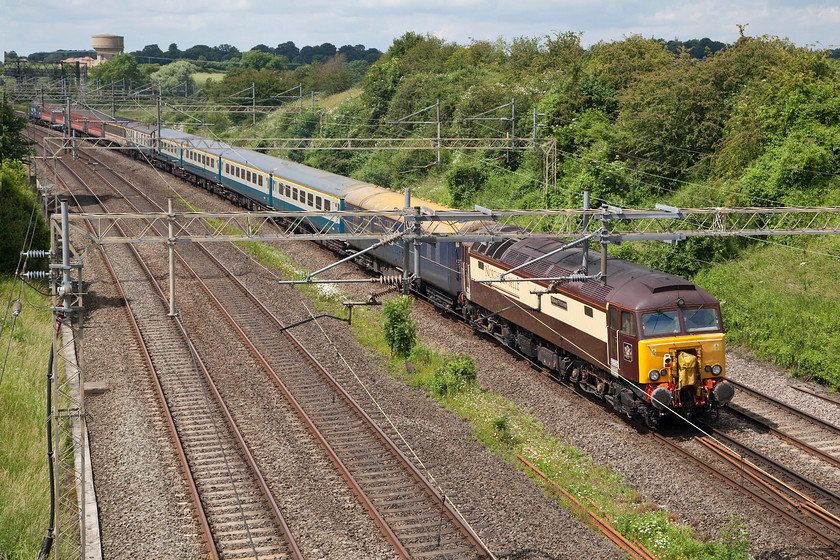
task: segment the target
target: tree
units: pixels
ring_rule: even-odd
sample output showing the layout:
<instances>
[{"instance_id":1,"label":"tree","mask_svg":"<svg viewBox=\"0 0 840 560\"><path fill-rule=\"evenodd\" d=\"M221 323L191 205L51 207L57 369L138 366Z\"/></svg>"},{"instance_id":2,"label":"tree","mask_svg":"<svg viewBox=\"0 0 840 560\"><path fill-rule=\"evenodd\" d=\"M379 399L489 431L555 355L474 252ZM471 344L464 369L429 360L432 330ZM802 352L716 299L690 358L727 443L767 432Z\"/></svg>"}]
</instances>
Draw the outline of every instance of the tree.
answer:
<instances>
[{"instance_id":1,"label":"tree","mask_svg":"<svg viewBox=\"0 0 840 560\"><path fill-rule=\"evenodd\" d=\"M105 83L120 81L125 79L127 84L130 80L136 82L145 82L148 77L139 67L137 62L134 57L126 53L121 53L116 55L109 61L98 66L91 68L89 72L89 78L98 79Z\"/></svg>"},{"instance_id":2,"label":"tree","mask_svg":"<svg viewBox=\"0 0 840 560\"><path fill-rule=\"evenodd\" d=\"M171 91L181 89L186 82L186 93L195 91L196 85L192 75L195 71L194 66L189 62L185 60L178 60L161 68L161 69L151 74L150 78L153 82L158 83L163 91Z\"/></svg>"},{"instance_id":3,"label":"tree","mask_svg":"<svg viewBox=\"0 0 840 560\"><path fill-rule=\"evenodd\" d=\"M330 95L336 93L349 89L353 84L354 78L352 72L346 67L345 60L343 55L336 55L324 64L316 62L312 64L310 70L306 84L308 89L321 92L326 95Z\"/></svg>"},{"instance_id":4,"label":"tree","mask_svg":"<svg viewBox=\"0 0 840 560\"><path fill-rule=\"evenodd\" d=\"M207 60L214 60L214 52L212 48L207 45L196 45L182 52L182 57L193 60L197 60L201 57L203 57Z\"/></svg>"},{"instance_id":5,"label":"tree","mask_svg":"<svg viewBox=\"0 0 840 560\"><path fill-rule=\"evenodd\" d=\"M0 163L7 160L24 160L31 152L31 142L25 139L22 132L26 125L26 120L15 115L13 108L4 95L0 116L0 131L2 134L0 141Z\"/></svg>"},{"instance_id":6,"label":"tree","mask_svg":"<svg viewBox=\"0 0 840 560\"><path fill-rule=\"evenodd\" d=\"M266 45L264 44L258 44L251 49L251 51L259 51L264 53L273 54L274 54L275 51Z\"/></svg>"},{"instance_id":7,"label":"tree","mask_svg":"<svg viewBox=\"0 0 840 560\"><path fill-rule=\"evenodd\" d=\"M249 68L257 70L265 68L277 70L284 70L286 67L286 61L285 57L279 56L275 56L268 52L253 49L243 54L239 65L244 68Z\"/></svg>"},{"instance_id":8,"label":"tree","mask_svg":"<svg viewBox=\"0 0 840 560\"><path fill-rule=\"evenodd\" d=\"M222 61L227 61L232 59L239 58L241 54L239 50L235 47L231 45L227 44L221 44L214 48L218 54L217 60Z\"/></svg>"},{"instance_id":9,"label":"tree","mask_svg":"<svg viewBox=\"0 0 840 560\"><path fill-rule=\"evenodd\" d=\"M14 273L18 264L20 251L26 248L31 234L31 249L47 249L49 245L49 233L42 214L38 212L34 213L36 220L34 232L30 230L30 221L36 201L29 184L26 166L20 161L5 157L0 167L0 198L3 202L0 206L0 273L5 274Z\"/></svg>"},{"instance_id":10,"label":"tree","mask_svg":"<svg viewBox=\"0 0 840 560\"><path fill-rule=\"evenodd\" d=\"M385 316L384 333L385 340L394 358L407 358L417 341L416 323L410 316L412 301L409 296L403 295L383 303L383 312Z\"/></svg>"},{"instance_id":11,"label":"tree","mask_svg":"<svg viewBox=\"0 0 840 560\"><path fill-rule=\"evenodd\" d=\"M150 45L146 45L142 50L131 53L136 58L141 61L144 61L149 64L155 63L164 64L168 63L166 55L159 47L156 43Z\"/></svg>"},{"instance_id":12,"label":"tree","mask_svg":"<svg viewBox=\"0 0 840 560\"><path fill-rule=\"evenodd\" d=\"M287 41L287 42L279 44L275 50L274 53L279 56L285 56L287 60L292 61L297 57L300 51L295 45L295 43L291 41Z\"/></svg>"}]
</instances>

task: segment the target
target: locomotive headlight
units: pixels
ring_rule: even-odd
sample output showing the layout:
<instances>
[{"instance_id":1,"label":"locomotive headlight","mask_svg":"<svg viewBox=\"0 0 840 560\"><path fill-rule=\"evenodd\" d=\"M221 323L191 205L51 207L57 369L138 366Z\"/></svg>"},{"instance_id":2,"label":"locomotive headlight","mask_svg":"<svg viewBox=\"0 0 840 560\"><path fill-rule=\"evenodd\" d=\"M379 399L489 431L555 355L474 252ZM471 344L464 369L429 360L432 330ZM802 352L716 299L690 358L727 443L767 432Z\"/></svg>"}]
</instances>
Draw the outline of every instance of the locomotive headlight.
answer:
<instances>
[{"instance_id":1,"label":"locomotive headlight","mask_svg":"<svg viewBox=\"0 0 840 560\"><path fill-rule=\"evenodd\" d=\"M649 376L650 380L654 382L658 381L660 377L660 372L655 369L650 371Z\"/></svg>"},{"instance_id":2,"label":"locomotive headlight","mask_svg":"<svg viewBox=\"0 0 840 560\"><path fill-rule=\"evenodd\" d=\"M711 367L712 374L716 376L721 374L722 372L722 366L718 364L716 364Z\"/></svg>"}]
</instances>

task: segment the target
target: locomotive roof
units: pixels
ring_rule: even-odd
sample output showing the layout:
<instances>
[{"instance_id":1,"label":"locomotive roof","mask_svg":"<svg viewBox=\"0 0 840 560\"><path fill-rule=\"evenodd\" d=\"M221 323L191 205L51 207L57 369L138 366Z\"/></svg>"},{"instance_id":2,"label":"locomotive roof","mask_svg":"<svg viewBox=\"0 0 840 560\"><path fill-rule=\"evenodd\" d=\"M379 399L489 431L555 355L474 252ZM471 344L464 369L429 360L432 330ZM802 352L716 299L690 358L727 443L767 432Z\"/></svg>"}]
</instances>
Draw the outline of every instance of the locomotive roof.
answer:
<instances>
[{"instance_id":1,"label":"locomotive roof","mask_svg":"<svg viewBox=\"0 0 840 560\"><path fill-rule=\"evenodd\" d=\"M702 288L680 277L643 266L623 259L608 256L607 267L607 285L602 285L599 281L571 282L564 283L560 288L564 292L603 307L609 302L625 308L637 310L661 308L677 305L678 299L682 299L685 305L717 304L717 300ZM533 238L524 240L509 240L499 243L482 243L473 245L470 251L484 255L509 268L515 267L561 247L564 243L555 239ZM528 266L515 273L536 278L552 278L570 275L578 271L582 261L582 248L569 248ZM600 270L601 260L599 251L589 250L589 273Z\"/></svg>"}]
</instances>

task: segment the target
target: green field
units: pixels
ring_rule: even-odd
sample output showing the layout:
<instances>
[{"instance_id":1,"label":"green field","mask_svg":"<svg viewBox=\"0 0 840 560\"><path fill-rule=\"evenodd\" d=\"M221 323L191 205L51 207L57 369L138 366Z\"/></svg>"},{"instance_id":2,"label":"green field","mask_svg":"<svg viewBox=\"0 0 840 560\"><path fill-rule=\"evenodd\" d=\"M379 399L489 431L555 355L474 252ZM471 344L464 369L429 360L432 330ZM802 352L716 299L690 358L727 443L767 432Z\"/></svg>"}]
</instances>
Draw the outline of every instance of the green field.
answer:
<instances>
[{"instance_id":1,"label":"green field","mask_svg":"<svg viewBox=\"0 0 840 560\"><path fill-rule=\"evenodd\" d=\"M224 78L225 74L222 72L195 72L192 76L198 86L201 87L205 84L208 79L214 82L219 82Z\"/></svg>"}]
</instances>

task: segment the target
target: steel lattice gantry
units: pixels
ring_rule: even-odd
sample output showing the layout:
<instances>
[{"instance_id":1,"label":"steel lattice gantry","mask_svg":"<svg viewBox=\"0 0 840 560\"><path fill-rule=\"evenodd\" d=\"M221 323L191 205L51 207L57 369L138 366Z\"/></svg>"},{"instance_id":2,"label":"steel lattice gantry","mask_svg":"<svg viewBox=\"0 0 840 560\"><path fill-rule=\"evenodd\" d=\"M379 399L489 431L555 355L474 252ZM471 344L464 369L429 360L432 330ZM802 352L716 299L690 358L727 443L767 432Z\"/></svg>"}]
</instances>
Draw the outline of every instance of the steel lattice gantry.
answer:
<instances>
[{"instance_id":1,"label":"steel lattice gantry","mask_svg":"<svg viewBox=\"0 0 840 560\"><path fill-rule=\"evenodd\" d=\"M408 224L422 225L422 233L403 235L408 239L415 237L421 242L444 242L495 241L541 237L572 239L594 233L592 240L603 244L650 240L677 241L696 236L732 237L737 236L840 234L840 207L808 207L692 208L682 209L662 207L652 210L623 209L608 206L589 210L517 210L433 211L422 206L410 209L396 209L392 212L235 212L215 213L192 212L121 214L80 213L70 215L70 222L77 231L95 244L167 242L171 239L155 233L155 228L162 231L173 225L174 242L201 242L251 240L267 241L292 240L378 240L403 232ZM87 220L93 225L93 234L83 228L81 222ZM128 233L128 238L117 234L118 225ZM431 223L444 224L448 227L430 227ZM503 231L500 226L518 226Z\"/></svg>"}]
</instances>

